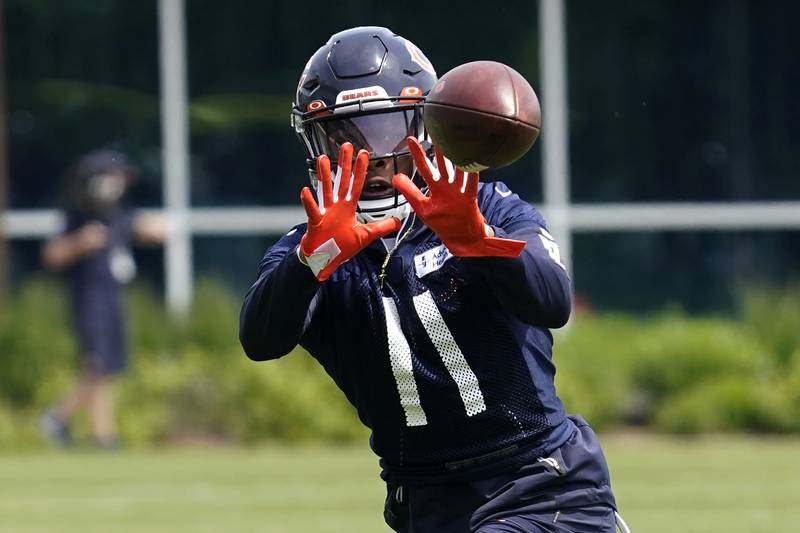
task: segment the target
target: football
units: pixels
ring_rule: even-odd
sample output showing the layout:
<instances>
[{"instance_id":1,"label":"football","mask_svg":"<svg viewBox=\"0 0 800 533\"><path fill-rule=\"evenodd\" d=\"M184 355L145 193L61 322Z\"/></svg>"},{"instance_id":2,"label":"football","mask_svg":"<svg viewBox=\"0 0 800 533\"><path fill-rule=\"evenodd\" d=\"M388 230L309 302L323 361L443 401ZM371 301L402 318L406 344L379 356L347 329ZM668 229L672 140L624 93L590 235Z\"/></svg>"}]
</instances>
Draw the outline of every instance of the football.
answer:
<instances>
[{"instance_id":1,"label":"football","mask_svg":"<svg viewBox=\"0 0 800 533\"><path fill-rule=\"evenodd\" d=\"M538 99L533 89L523 76L509 66L493 61L475 61L455 67L440 78L427 97L424 106L424 123L435 145L441 149L444 155L459 167L467 171L477 171L509 165L524 155L536 141L541 128L541 113Z\"/></svg>"}]
</instances>

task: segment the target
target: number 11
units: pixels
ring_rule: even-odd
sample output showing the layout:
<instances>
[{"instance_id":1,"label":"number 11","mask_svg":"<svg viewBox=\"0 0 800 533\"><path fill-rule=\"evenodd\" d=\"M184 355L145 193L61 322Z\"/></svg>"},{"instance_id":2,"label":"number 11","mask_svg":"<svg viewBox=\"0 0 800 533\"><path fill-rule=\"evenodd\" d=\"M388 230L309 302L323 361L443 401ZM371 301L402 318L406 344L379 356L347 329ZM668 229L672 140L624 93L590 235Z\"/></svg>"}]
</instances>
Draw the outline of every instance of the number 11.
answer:
<instances>
[{"instance_id":1,"label":"number 11","mask_svg":"<svg viewBox=\"0 0 800 533\"><path fill-rule=\"evenodd\" d=\"M473 416L486 410L484 398L476 376L470 367L445 322L429 291L425 292L413 298L414 306L418 316L444 364L457 386L466 411L467 416ZM427 425L427 418L422 406L414 374L410 346L402 331L397 308L393 298L383 297L383 304L386 318L388 343L391 367L396 382L401 404L405 413L407 426L420 426Z\"/></svg>"}]
</instances>

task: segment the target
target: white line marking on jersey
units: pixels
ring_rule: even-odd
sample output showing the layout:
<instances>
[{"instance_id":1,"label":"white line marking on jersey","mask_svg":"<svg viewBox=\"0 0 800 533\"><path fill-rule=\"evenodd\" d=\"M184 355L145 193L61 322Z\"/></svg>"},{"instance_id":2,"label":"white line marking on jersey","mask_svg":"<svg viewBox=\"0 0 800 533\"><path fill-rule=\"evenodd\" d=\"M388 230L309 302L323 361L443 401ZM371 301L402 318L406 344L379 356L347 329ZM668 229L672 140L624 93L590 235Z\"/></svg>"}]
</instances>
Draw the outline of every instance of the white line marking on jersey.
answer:
<instances>
[{"instance_id":1,"label":"white line marking on jersey","mask_svg":"<svg viewBox=\"0 0 800 533\"><path fill-rule=\"evenodd\" d=\"M383 303L386 319L388 344L391 366L400 398L400 402L405 412L407 426L420 426L427 425L427 419L422 406L413 371L411 352L410 346L402 332L397 308L392 298L383 296Z\"/></svg>"},{"instance_id":2,"label":"white line marking on jersey","mask_svg":"<svg viewBox=\"0 0 800 533\"><path fill-rule=\"evenodd\" d=\"M512 191L508 190L509 191L504 191L500 190L497 186L495 186L495 190L500 196L504 198L507 197L512 194Z\"/></svg>"},{"instance_id":3,"label":"white line marking on jersey","mask_svg":"<svg viewBox=\"0 0 800 533\"><path fill-rule=\"evenodd\" d=\"M551 259L563 269L566 271L566 267L562 261L559 248L554 238L548 231L541 227L539 237L541 242Z\"/></svg>"},{"instance_id":4,"label":"white line marking on jersey","mask_svg":"<svg viewBox=\"0 0 800 533\"><path fill-rule=\"evenodd\" d=\"M418 315L447 369L457 386L468 416L473 416L486 410L485 401L476 376L466 360L444 320L430 292L426 291L421 294L412 298Z\"/></svg>"}]
</instances>

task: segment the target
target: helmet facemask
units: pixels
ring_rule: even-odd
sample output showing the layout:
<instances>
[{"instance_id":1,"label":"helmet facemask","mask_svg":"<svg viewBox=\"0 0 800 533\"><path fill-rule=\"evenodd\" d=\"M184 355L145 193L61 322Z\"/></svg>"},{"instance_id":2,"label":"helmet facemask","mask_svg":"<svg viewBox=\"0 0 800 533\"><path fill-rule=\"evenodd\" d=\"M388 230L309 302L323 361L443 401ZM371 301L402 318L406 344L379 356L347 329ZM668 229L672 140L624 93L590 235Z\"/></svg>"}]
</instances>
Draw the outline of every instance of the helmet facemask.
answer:
<instances>
[{"instance_id":1,"label":"helmet facemask","mask_svg":"<svg viewBox=\"0 0 800 533\"><path fill-rule=\"evenodd\" d=\"M365 223L383 219L392 216L403 220L410 214L411 209L405 198L391 186L392 175L399 173L408 174L420 187L424 185L418 175L406 143L407 136L415 136L428 148L430 143L422 118L422 97L403 96L365 99L327 107L305 113L296 108L292 114L292 120L297 134L311 156L306 160L312 188L316 189L318 182L316 174L316 158L321 155L328 155L333 168L337 165L339 148L345 142L352 142L354 149L354 157L361 148L370 152L370 163L364 188L358 202L358 220Z\"/></svg>"}]
</instances>

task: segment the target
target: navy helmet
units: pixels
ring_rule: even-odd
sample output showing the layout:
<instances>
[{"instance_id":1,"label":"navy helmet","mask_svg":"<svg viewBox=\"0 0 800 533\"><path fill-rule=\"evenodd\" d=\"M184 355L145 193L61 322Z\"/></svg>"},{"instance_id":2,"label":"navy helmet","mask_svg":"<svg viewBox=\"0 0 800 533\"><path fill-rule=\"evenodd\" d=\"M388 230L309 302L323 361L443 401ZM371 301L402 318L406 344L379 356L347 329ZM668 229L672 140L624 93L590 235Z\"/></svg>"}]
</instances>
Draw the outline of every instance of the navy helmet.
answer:
<instances>
[{"instance_id":1,"label":"navy helmet","mask_svg":"<svg viewBox=\"0 0 800 533\"><path fill-rule=\"evenodd\" d=\"M294 129L308 153L307 163L312 185L316 187L316 157L325 154L336 164L339 147L343 142L351 142L355 150L366 149L370 154L370 160L385 159L392 162L396 173L399 159L411 160L405 140L409 136L416 136L429 147L422 117L424 99L437 81L436 72L428 59L414 44L388 29L380 27L357 27L334 34L308 61L299 80L291 116ZM383 198L359 201L359 216L365 222L390 216L404 217L409 211L405 199L394 190Z\"/></svg>"}]
</instances>

